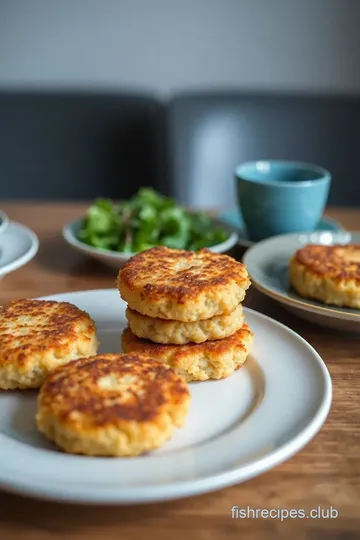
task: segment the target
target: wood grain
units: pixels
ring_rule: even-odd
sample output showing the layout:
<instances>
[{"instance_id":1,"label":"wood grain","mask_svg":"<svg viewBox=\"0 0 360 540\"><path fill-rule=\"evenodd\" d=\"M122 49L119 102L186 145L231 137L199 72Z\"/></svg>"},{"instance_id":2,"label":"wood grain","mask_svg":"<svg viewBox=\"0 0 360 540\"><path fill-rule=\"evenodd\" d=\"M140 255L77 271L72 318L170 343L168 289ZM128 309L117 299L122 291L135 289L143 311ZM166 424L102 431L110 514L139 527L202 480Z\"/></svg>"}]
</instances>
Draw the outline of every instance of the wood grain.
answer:
<instances>
[{"instance_id":1,"label":"wood grain","mask_svg":"<svg viewBox=\"0 0 360 540\"><path fill-rule=\"evenodd\" d=\"M327 364L332 377L334 389L333 404L328 420L318 435L300 452L284 464L248 482L210 494L173 502L135 507L93 507L59 504L33 500L0 492L0 540L56 540L64 537L81 540L133 539L152 538L159 540L208 540L249 538L254 540L273 539L311 540L360 539L360 339L313 326L289 314L274 302L251 289L246 299L247 305L284 323L299 333L315 347ZM16 298L31 297L75 290L114 287L116 272L88 259L72 250L61 238L61 228L70 220L82 214L87 204L13 204L5 203L0 205L12 219L28 225L38 234L40 241L39 253L31 263L4 278L0 283L0 305ZM231 509L234 504L242 508L278 508L287 509L336 508L340 515L335 519L231 519ZM350 230L360 230L360 210L339 210L327 212Z\"/></svg>"}]
</instances>

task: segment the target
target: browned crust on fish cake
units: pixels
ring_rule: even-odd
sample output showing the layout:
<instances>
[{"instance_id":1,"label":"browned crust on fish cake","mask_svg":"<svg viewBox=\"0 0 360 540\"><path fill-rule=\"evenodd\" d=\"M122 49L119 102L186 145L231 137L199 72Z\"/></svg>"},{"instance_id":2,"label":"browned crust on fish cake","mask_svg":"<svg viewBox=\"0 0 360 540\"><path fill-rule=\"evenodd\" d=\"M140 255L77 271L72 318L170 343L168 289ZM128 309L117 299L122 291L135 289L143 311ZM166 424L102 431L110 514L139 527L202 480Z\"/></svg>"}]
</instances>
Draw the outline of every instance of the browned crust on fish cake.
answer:
<instances>
[{"instance_id":1,"label":"browned crust on fish cake","mask_svg":"<svg viewBox=\"0 0 360 540\"><path fill-rule=\"evenodd\" d=\"M185 381L172 370L157 361L138 354L104 354L74 361L52 372L43 385L38 396L38 408L36 419L38 429L65 451L71 453L98 456L135 456L159 447L171 437L175 428L184 426L190 403L190 394Z\"/></svg>"},{"instance_id":2,"label":"browned crust on fish cake","mask_svg":"<svg viewBox=\"0 0 360 540\"><path fill-rule=\"evenodd\" d=\"M317 300L329 305L360 309L360 244L323 246L310 244L296 252L289 262L289 278L290 284L301 297Z\"/></svg>"},{"instance_id":3,"label":"browned crust on fish cake","mask_svg":"<svg viewBox=\"0 0 360 540\"><path fill-rule=\"evenodd\" d=\"M130 328L126 328L122 335L122 347L125 352L134 352L151 357L165 363L182 375L189 381L198 380L206 380L210 378L220 378L228 376L245 362L248 355L250 353L254 336L248 325L244 323L241 329L230 336L221 340L207 341L200 344L191 343L184 345L163 345L139 338L132 333Z\"/></svg>"},{"instance_id":4,"label":"browned crust on fish cake","mask_svg":"<svg viewBox=\"0 0 360 540\"><path fill-rule=\"evenodd\" d=\"M214 253L206 249L195 252L191 251L171 249L161 246L140 253L130 259L119 272L117 280L117 285L122 298L129 304L130 308L135 310L144 315L187 322L210 318L216 315L230 313L243 300L246 291L251 284L245 265L226 255Z\"/></svg>"},{"instance_id":5,"label":"browned crust on fish cake","mask_svg":"<svg viewBox=\"0 0 360 540\"><path fill-rule=\"evenodd\" d=\"M342 245L333 245L329 246L321 245L313 245L309 244L303 248L298 250L295 255L295 261L307 267L307 269L316 274L329 277L335 280L354 280L360 284L360 244Z\"/></svg>"},{"instance_id":6,"label":"browned crust on fish cake","mask_svg":"<svg viewBox=\"0 0 360 540\"><path fill-rule=\"evenodd\" d=\"M121 425L129 420L142 423L153 422L168 407L176 406L188 399L189 392L183 380L172 370L160 362L139 354L106 354L77 360L57 369L51 373L41 389L39 399L42 405L52 411L61 423L68 423L76 425L77 420L73 421L73 412L82 413L81 430L108 425ZM119 381L129 379L129 384L124 385L123 390L104 388L98 382L105 377L114 378Z\"/></svg>"},{"instance_id":7,"label":"browned crust on fish cake","mask_svg":"<svg viewBox=\"0 0 360 540\"><path fill-rule=\"evenodd\" d=\"M0 308L0 365L16 360L19 365L25 365L31 353L45 350L51 348L61 348L65 355L64 347L66 343L70 344L78 338L78 326L80 322L84 323L90 332L94 331L95 325L89 315L72 304L65 302L46 301L25 299L12 302L5 307ZM31 326L27 323L22 324L21 320L25 317L40 318L43 324L42 326ZM22 336L14 333L20 328L29 330ZM91 339L86 334L81 337Z\"/></svg>"},{"instance_id":8,"label":"browned crust on fish cake","mask_svg":"<svg viewBox=\"0 0 360 540\"><path fill-rule=\"evenodd\" d=\"M67 302L26 299L20 299L0 308L0 388L35 388L41 385L48 372L59 365L74 359L95 354L98 346L95 323L86 312Z\"/></svg>"}]
</instances>

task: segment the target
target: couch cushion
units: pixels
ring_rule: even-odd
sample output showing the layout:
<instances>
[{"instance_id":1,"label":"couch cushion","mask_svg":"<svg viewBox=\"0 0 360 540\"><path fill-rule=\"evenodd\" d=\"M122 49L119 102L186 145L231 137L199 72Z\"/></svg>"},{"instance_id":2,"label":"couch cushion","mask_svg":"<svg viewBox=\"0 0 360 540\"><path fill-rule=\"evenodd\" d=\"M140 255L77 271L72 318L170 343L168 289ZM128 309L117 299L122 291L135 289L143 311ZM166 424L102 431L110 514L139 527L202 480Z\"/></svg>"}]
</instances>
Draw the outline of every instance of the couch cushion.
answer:
<instances>
[{"instance_id":1,"label":"couch cushion","mask_svg":"<svg viewBox=\"0 0 360 540\"><path fill-rule=\"evenodd\" d=\"M360 97L315 97L280 95L253 95L240 93L198 93L175 96L169 106L169 137L172 159L171 170L173 194L186 204L208 207L234 205L236 196L233 176L234 166L243 161L269 158L298 160L316 163L330 170L333 175L333 183L328 204L339 205L360 205L360 162L358 158L360 147Z\"/></svg>"},{"instance_id":2,"label":"couch cushion","mask_svg":"<svg viewBox=\"0 0 360 540\"><path fill-rule=\"evenodd\" d=\"M90 199L97 196L114 197L128 197L143 185L159 187L162 181L162 158L160 150L163 144L164 114L163 106L151 96L124 94L107 94L72 92L0 92L0 199Z\"/></svg>"}]
</instances>

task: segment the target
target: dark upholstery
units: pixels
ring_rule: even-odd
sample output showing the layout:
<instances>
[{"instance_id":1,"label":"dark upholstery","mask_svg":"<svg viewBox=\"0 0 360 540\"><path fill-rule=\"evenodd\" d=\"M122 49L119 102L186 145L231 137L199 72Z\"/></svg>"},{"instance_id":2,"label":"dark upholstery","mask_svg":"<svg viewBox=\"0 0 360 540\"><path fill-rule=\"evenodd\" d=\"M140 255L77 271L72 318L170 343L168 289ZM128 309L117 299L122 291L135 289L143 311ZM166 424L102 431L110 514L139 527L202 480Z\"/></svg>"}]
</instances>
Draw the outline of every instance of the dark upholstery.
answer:
<instances>
[{"instance_id":1,"label":"dark upholstery","mask_svg":"<svg viewBox=\"0 0 360 540\"><path fill-rule=\"evenodd\" d=\"M163 181L164 107L152 97L118 93L111 94L56 92L10 92L0 92L0 199L56 199L60 200L85 199L101 196L118 198L131 196L141 185L149 185L160 188Z\"/></svg>"},{"instance_id":2,"label":"dark upholstery","mask_svg":"<svg viewBox=\"0 0 360 540\"><path fill-rule=\"evenodd\" d=\"M288 159L317 163L329 169L334 174L329 203L333 205L360 205L360 97L314 97L279 95L247 95L240 93L216 94L182 94L174 98L170 104L168 119L169 141L173 159L171 164L172 192L181 202L191 205L209 207L235 205L235 192L233 174L235 166L242 161L271 158Z\"/></svg>"}]
</instances>

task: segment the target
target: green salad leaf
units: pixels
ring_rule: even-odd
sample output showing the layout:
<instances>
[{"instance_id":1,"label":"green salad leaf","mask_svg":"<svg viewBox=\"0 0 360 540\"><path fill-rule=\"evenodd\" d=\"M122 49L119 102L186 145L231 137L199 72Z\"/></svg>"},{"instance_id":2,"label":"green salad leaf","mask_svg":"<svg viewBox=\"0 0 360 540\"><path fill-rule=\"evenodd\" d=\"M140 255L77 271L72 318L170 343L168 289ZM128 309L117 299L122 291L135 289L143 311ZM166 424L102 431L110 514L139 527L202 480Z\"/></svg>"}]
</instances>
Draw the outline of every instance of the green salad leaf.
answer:
<instances>
[{"instance_id":1,"label":"green salad leaf","mask_svg":"<svg viewBox=\"0 0 360 540\"><path fill-rule=\"evenodd\" d=\"M196 250L223 242L229 237L229 232L225 229L215 225L212 219L204 212L190 212L170 198L162 195L151 188L142 188L129 200L115 204L113 201L105 199L97 199L89 208L78 234L78 239L91 246L121 252L136 253L158 245L162 245L172 248L192 250Z\"/></svg>"}]
</instances>

